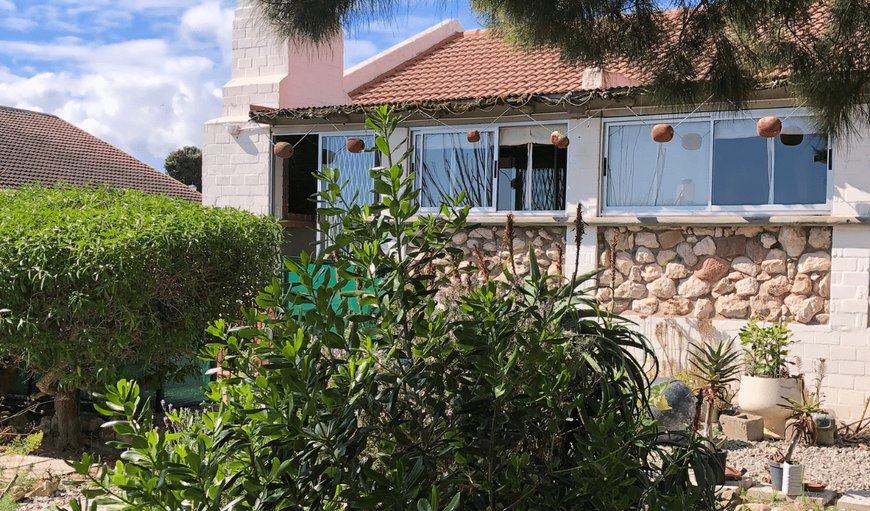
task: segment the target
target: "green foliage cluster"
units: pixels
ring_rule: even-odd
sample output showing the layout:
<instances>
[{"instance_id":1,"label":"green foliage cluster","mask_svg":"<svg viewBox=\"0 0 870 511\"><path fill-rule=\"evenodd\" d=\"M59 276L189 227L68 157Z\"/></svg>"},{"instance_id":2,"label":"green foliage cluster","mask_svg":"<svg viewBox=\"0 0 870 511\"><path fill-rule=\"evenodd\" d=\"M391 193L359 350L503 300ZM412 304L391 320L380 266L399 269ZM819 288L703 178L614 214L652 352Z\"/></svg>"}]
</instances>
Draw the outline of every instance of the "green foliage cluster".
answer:
<instances>
[{"instance_id":1,"label":"green foliage cluster","mask_svg":"<svg viewBox=\"0 0 870 511\"><path fill-rule=\"evenodd\" d=\"M166 158L164 162L164 168L169 176L187 185L195 185L197 190L202 191L202 152L198 147L192 146L185 146L170 153Z\"/></svg>"},{"instance_id":2,"label":"green foliage cluster","mask_svg":"<svg viewBox=\"0 0 870 511\"><path fill-rule=\"evenodd\" d=\"M458 198L434 216L418 215L416 179L402 169L407 154L395 155L388 143L397 123L388 110L380 109L368 121L386 166L370 170L379 203L361 206L344 200L340 169L322 169L321 230L335 234L318 255L286 263L299 282L288 286L275 278L238 325L219 320L210 329L217 340L207 350L209 360L222 356L221 371L229 375L210 386L211 405L200 414L168 412L167 426L155 429L136 385L123 380L102 395L100 411L113 418L114 430L127 437L121 462L101 471L89 496L141 511L164 509L216 510L455 510L694 509L711 505L708 452L693 437L680 444L662 444L647 405L651 387L640 362L654 356L646 340L621 321L598 310L595 301L577 291L590 276L567 282L540 274L531 251L531 275L524 280L508 274L507 282L488 281L463 288L451 302L442 293L458 270L463 252L448 245L455 230L464 227L468 211ZM76 467L84 475L95 459L86 455ZM688 467L696 468L701 487L689 484ZM330 219L340 219L339 230Z\"/></svg>"},{"instance_id":3,"label":"green foliage cluster","mask_svg":"<svg viewBox=\"0 0 870 511\"><path fill-rule=\"evenodd\" d=\"M817 113L821 130L837 135L870 121L870 107L864 95L870 80L870 46L863 44L870 29L870 2L849 0L783 0L764 2L737 0L698 1L694 0L651 1L575 0L470 0L471 6L485 21L519 46L556 47L565 60L612 70L627 64L662 103L683 102L697 104L708 99L742 106L760 87L785 82L793 94ZM280 34L298 40L327 41L344 26L388 17L414 4L408 0L322 0L313 5L309 0L258 0L264 15Z\"/></svg>"},{"instance_id":4,"label":"green foliage cluster","mask_svg":"<svg viewBox=\"0 0 870 511\"><path fill-rule=\"evenodd\" d=\"M771 378L783 378L789 376L788 359L792 333L785 321L778 321L766 326L760 325L757 318L753 318L739 331L739 337L744 350L744 364L746 373L751 376Z\"/></svg>"},{"instance_id":5,"label":"green foliage cluster","mask_svg":"<svg viewBox=\"0 0 870 511\"><path fill-rule=\"evenodd\" d=\"M104 188L49 188L35 186L0 191L0 309L7 310L0 318L0 356L24 363L29 370L41 374L57 388L77 389L118 379L118 370L128 361L169 365L196 354L205 340L205 330L211 320L235 312L269 280L279 262L280 234L274 220L231 209L207 208L190 202L132 191Z\"/></svg>"}]
</instances>

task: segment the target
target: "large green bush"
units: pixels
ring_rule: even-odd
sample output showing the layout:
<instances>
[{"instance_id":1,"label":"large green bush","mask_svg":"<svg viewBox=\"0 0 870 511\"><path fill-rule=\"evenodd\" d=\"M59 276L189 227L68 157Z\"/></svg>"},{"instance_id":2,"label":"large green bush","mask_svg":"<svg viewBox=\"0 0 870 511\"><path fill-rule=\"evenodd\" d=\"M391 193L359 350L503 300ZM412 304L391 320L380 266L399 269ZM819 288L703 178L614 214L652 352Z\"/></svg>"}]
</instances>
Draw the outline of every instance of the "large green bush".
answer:
<instances>
[{"instance_id":1,"label":"large green bush","mask_svg":"<svg viewBox=\"0 0 870 511\"><path fill-rule=\"evenodd\" d=\"M236 210L211 208L185 201L131 191L104 188L36 187L0 191L0 310L0 353L9 360L23 362L28 370L40 375L39 389L56 396L61 445L75 445L75 390L118 380L120 368L131 363L144 363L154 370L165 371L193 360L202 346L209 321L229 314L236 316L242 304L249 301L271 278L279 264L280 233L273 220Z\"/></svg>"},{"instance_id":2,"label":"large green bush","mask_svg":"<svg viewBox=\"0 0 870 511\"><path fill-rule=\"evenodd\" d=\"M192 510L563 510L690 509L710 506L704 450L689 436L679 445L662 444L648 408L649 381L638 360L654 357L645 339L576 290L586 278L568 282L538 273L532 252L531 276L467 285L456 274L462 253L448 244L454 230L463 226L468 210L455 204L442 207L440 216L419 216L414 176L403 172L404 155L394 159L387 143L396 121L381 109L369 121L386 167L371 170L380 202L363 208L343 201L341 173L336 169L324 169L321 218L341 218L340 229L323 219L322 232L336 234L318 256L287 263L299 283L288 286L275 279L237 325L220 320L210 329L218 340L207 349L211 360L221 354L227 377L210 386L211 407L200 413L170 411L163 426L155 429L136 385L123 380L100 397L116 431L129 437L121 462L95 476L96 494L129 510L187 509ZM689 485L687 468L695 465L701 487ZM86 475L94 459L86 455L76 468Z\"/></svg>"}]
</instances>

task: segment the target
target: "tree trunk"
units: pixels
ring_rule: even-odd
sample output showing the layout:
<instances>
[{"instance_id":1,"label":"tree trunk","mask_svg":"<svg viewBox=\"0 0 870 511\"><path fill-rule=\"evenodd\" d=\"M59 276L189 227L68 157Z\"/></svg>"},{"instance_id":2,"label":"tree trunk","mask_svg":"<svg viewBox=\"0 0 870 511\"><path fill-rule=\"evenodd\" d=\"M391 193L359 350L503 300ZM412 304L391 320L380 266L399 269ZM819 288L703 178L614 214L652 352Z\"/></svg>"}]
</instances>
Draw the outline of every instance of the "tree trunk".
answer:
<instances>
[{"instance_id":1,"label":"tree trunk","mask_svg":"<svg viewBox=\"0 0 870 511\"><path fill-rule=\"evenodd\" d=\"M74 390L58 389L54 398L54 403L55 413L53 423L56 430L57 438L57 448L63 450L71 450L78 449L81 444L81 429L79 413L78 391Z\"/></svg>"}]
</instances>

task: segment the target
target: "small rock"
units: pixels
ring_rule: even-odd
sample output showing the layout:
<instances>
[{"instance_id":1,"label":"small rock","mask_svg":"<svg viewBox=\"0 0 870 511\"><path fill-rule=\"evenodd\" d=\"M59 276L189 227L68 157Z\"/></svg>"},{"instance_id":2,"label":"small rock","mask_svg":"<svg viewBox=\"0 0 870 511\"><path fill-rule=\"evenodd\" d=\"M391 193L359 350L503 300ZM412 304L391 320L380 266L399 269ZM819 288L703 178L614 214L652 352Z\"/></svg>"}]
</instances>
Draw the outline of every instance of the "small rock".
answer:
<instances>
[{"instance_id":1,"label":"small rock","mask_svg":"<svg viewBox=\"0 0 870 511\"><path fill-rule=\"evenodd\" d=\"M805 324L811 322L815 315L824 309L824 299L820 297L811 297L804 300L798 304L796 308L791 309L796 321Z\"/></svg>"},{"instance_id":2,"label":"small rock","mask_svg":"<svg viewBox=\"0 0 870 511\"><path fill-rule=\"evenodd\" d=\"M615 265L617 270L624 275L628 275L634 266L634 262L632 258L628 253L624 252L617 252L615 260Z\"/></svg>"},{"instance_id":3,"label":"small rock","mask_svg":"<svg viewBox=\"0 0 870 511\"><path fill-rule=\"evenodd\" d=\"M769 281L765 282L761 285L761 293L773 296L780 296L786 293L790 290L791 286L786 276L780 275L770 279Z\"/></svg>"},{"instance_id":4,"label":"small rock","mask_svg":"<svg viewBox=\"0 0 870 511\"><path fill-rule=\"evenodd\" d=\"M645 298L647 299L636 300L632 302L632 310L642 315L648 316L653 314L657 311L659 301L655 298Z\"/></svg>"},{"instance_id":5,"label":"small rock","mask_svg":"<svg viewBox=\"0 0 870 511\"><path fill-rule=\"evenodd\" d=\"M750 307L749 301L741 298L733 294L720 296L715 302L716 313L726 318L737 319L747 318Z\"/></svg>"},{"instance_id":6,"label":"small rock","mask_svg":"<svg viewBox=\"0 0 870 511\"><path fill-rule=\"evenodd\" d=\"M808 295L812 293L813 289L813 283L811 279L808 275L804 274L798 274L796 276L790 292L793 294L802 295Z\"/></svg>"},{"instance_id":7,"label":"small rock","mask_svg":"<svg viewBox=\"0 0 870 511\"><path fill-rule=\"evenodd\" d=\"M750 307L754 316L756 316L765 321L775 321L781 318L783 301L778 298L766 295L755 295L750 298Z\"/></svg>"},{"instance_id":8,"label":"small rock","mask_svg":"<svg viewBox=\"0 0 870 511\"><path fill-rule=\"evenodd\" d=\"M668 316L684 316L690 313L692 309L692 302L688 299L676 296L668 300L664 301L659 304L659 313Z\"/></svg>"},{"instance_id":9,"label":"small rock","mask_svg":"<svg viewBox=\"0 0 870 511\"><path fill-rule=\"evenodd\" d=\"M815 283L814 287L817 294L824 298L830 298L830 274L826 274Z\"/></svg>"},{"instance_id":10,"label":"small rock","mask_svg":"<svg viewBox=\"0 0 870 511\"><path fill-rule=\"evenodd\" d=\"M684 264L680 263L668 263L665 270L665 277L676 279L680 279L688 277L690 273L688 269Z\"/></svg>"},{"instance_id":11,"label":"small rock","mask_svg":"<svg viewBox=\"0 0 870 511\"><path fill-rule=\"evenodd\" d=\"M822 227L814 227L810 229L808 240L810 246L817 249L829 249L832 245L832 231L830 228Z\"/></svg>"},{"instance_id":12,"label":"small rock","mask_svg":"<svg viewBox=\"0 0 870 511\"><path fill-rule=\"evenodd\" d=\"M734 287L737 295L743 297L751 296L757 294L759 290L760 285L756 279L748 277L737 282Z\"/></svg>"},{"instance_id":13,"label":"small rock","mask_svg":"<svg viewBox=\"0 0 870 511\"><path fill-rule=\"evenodd\" d=\"M599 276L599 286L609 286L617 287L622 284L625 280L622 274L618 272L614 272L610 270L604 270Z\"/></svg>"},{"instance_id":14,"label":"small rock","mask_svg":"<svg viewBox=\"0 0 870 511\"><path fill-rule=\"evenodd\" d=\"M651 232L638 232L634 238L634 242L637 246L649 248L660 248L659 242L655 234Z\"/></svg>"},{"instance_id":15,"label":"small rock","mask_svg":"<svg viewBox=\"0 0 870 511\"><path fill-rule=\"evenodd\" d=\"M703 298L705 299L700 299L695 302L693 313L693 316L698 319L709 319L713 317L715 313L715 309L713 301L709 299Z\"/></svg>"},{"instance_id":16,"label":"small rock","mask_svg":"<svg viewBox=\"0 0 870 511\"><path fill-rule=\"evenodd\" d=\"M753 238L757 236L762 233L763 229L762 227L754 226L744 226L736 229L735 234L739 236L743 236L747 238Z\"/></svg>"},{"instance_id":17,"label":"small rock","mask_svg":"<svg viewBox=\"0 0 870 511\"><path fill-rule=\"evenodd\" d=\"M700 267L694 272L694 276L705 281L715 281L724 277L729 273L730 267L728 261L714 256L715 257L708 257L702 261Z\"/></svg>"},{"instance_id":18,"label":"small rock","mask_svg":"<svg viewBox=\"0 0 870 511\"><path fill-rule=\"evenodd\" d=\"M710 283L699 279L693 275L681 283L678 289L679 295L688 298L696 298L708 294L712 288Z\"/></svg>"},{"instance_id":19,"label":"small rock","mask_svg":"<svg viewBox=\"0 0 870 511\"><path fill-rule=\"evenodd\" d=\"M677 254L681 257L683 261L687 266L692 267L697 264L698 258L694 253L692 246L688 243L680 243L676 248Z\"/></svg>"},{"instance_id":20,"label":"small rock","mask_svg":"<svg viewBox=\"0 0 870 511\"><path fill-rule=\"evenodd\" d=\"M697 256L708 256L716 254L716 246L715 242L712 237L708 236L703 239L696 244L693 249L693 253Z\"/></svg>"},{"instance_id":21,"label":"small rock","mask_svg":"<svg viewBox=\"0 0 870 511\"><path fill-rule=\"evenodd\" d=\"M467 241L469 237L467 233L462 231L459 231L452 236L451 240L454 245L458 246L463 244Z\"/></svg>"},{"instance_id":22,"label":"small rock","mask_svg":"<svg viewBox=\"0 0 870 511\"><path fill-rule=\"evenodd\" d=\"M712 293L714 297L732 293L735 289L734 284L730 280L726 279L722 279L715 284L712 289Z\"/></svg>"},{"instance_id":23,"label":"small rock","mask_svg":"<svg viewBox=\"0 0 870 511\"><path fill-rule=\"evenodd\" d=\"M811 253L807 253L800 257L797 266L797 272L799 273L824 272L831 270L831 258L830 254L823 252L815 252Z\"/></svg>"},{"instance_id":24,"label":"small rock","mask_svg":"<svg viewBox=\"0 0 870 511\"><path fill-rule=\"evenodd\" d=\"M674 281L669 278L663 277L654 281L647 285L649 293L658 298L666 300L671 298L676 294L677 290Z\"/></svg>"},{"instance_id":25,"label":"small rock","mask_svg":"<svg viewBox=\"0 0 870 511\"><path fill-rule=\"evenodd\" d=\"M769 249L778 242L775 236L769 233L763 233L761 236L760 241L763 247Z\"/></svg>"},{"instance_id":26,"label":"small rock","mask_svg":"<svg viewBox=\"0 0 870 511\"><path fill-rule=\"evenodd\" d=\"M667 231L659 233L658 238L658 242L662 249L668 249L672 248L676 246L685 240L682 233L678 231Z\"/></svg>"},{"instance_id":27,"label":"small rock","mask_svg":"<svg viewBox=\"0 0 870 511\"><path fill-rule=\"evenodd\" d=\"M652 282L660 278L663 274L662 267L657 264L649 264L643 268L642 273L642 277L643 281L648 282Z\"/></svg>"},{"instance_id":28,"label":"small rock","mask_svg":"<svg viewBox=\"0 0 870 511\"><path fill-rule=\"evenodd\" d=\"M780 244L788 256L793 257L799 256L805 249L807 240L804 228L787 226L781 229L778 238Z\"/></svg>"},{"instance_id":29,"label":"small rock","mask_svg":"<svg viewBox=\"0 0 870 511\"><path fill-rule=\"evenodd\" d=\"M674 250L661 250L656 256L656 261L659 265L664 266L675 259L677 255Z\"/></svg>"},{"instance_id":30,"label":"small rock","mask_svg":"<svg viewBox=\"0 0 870 511\"><path fill-rule=\"evenodd\" d=\"M640 266L634 266L629 273L628 279L634 282L643 282L642 270Z\"/></svg>"},{"instance_id":31,"label":"small rock","mask_svg":"<svg viewBox=\"0 0 870 511\"><path fill-rule=\"evenodd\" d=\"M645 297L647 293L647 288L642 284L632 281L628 281L617 287L614 294L615 298L622 299L640 299Z\"/></svg>"},{"instance_id":32,"label":"small rock","mask_svg":"<svg viewBox=\"0 0 870 511\"><path fill-rule=\"evenodd\" d=\"M772 249L761 263L761 269L769 274L785 274L787 269L786 264L786 254L784 251L777 249Z\"/></svg>"},{"instance_id":33,"label":"small rock","mask_svg":"<svg viewBox=\"0 0 870 511\"><path fill-rule=\"evenodd\" d=\"M473 230L469 235L470 237L482 239L486 240L490 240L494 239L494 234L492 229L480 227Z\"/></svg>"},{"instance_id":34,"label":"small rock","mask_svg":"<svg viewBox=\"0 0 870 511\"><path fill-rule=\"evenodd\" d=\"M730 236L728 237L719 239L716 243L716 256L723 258L732 258L736 256L741 255L746 251L746 238L742 236Z\"/></svg>"},{"instance_id":35,"label":"small rock","mask_svg":"<svg viewBox=\"0 0 870 511\"><path fill-rule=\"evenodd\" d=\"M744 274L752 277L756 276L758 272L758 268L755 262L747 257L736 257L732 262L731 267L736 270Z\"/></svg>"},{"instance_id":36,"label":"small rock","mask_svg":"<svg viewBox=\"0 0 870 511\"><path fill-rule=\"evenodd\" d=\"M50 497L54 496L58 489L59 485L57 481L51 480L44 480L33 489L26 494L26 498L45 497Z\"/></svg>"},{"instance_id":37,"label":"small rock","mask_svg":"<svg viewBox=\"0 0 870 511\"><path fill-rule=\"evenodd\" d=\"M640 247L635 254L635 259L638 263L643 264L647 264L655 262L656 259L655 256L649 248L644 247Z\"/></svg>"},{"instance_id":38,"label":"small rock","mask_svg":"<svg viewBox=\"0 0 870 511\"><path fill-rule=\"evenodd\" d=\"M608 287L599 287L596 292L596 300L600 302L608 302L612 299L613 295L612 290Z\"/></svg>"},{"instance_id":39,"label":"small rock","mask_svg":"<svg viewBox=\"0 0 870 511\"><path fill-rule=\"evenodd\" d=\"M749 259L756 263L760 263L766 256L770 249L765 248L758 239L751 239L747 241L746 248L746 254Z\"/></svg>"}]
</instances>

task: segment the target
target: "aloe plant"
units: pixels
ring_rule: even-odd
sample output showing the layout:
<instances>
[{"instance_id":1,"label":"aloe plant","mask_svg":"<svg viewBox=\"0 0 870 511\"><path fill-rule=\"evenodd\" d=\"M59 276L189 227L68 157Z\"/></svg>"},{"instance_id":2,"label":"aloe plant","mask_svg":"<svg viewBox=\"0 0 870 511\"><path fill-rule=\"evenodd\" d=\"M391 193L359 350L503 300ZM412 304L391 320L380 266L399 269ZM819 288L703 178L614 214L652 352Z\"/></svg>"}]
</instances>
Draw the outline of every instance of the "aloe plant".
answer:
<instances>
[{"instance_id":1,"label":"aloe plant","mask_svg":"<svg viewBox=\"0 0 870 511\"><path fill-rule=\"evenodd\" d=\"M690 343L689 362L696 371L695 376L700 386L696 388L699 404L703 401L706 405L705 412L705 434L710 441L714 443L713 424L713 413L717 400L727 403L730 401L728 393L730 389L730 384L737 381L740 369L739 353L734 350L734 341L733 339L726 341L719 341L707 344Z\"/></svg>"}]
</instances>

